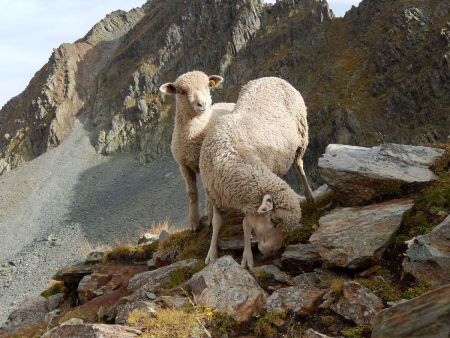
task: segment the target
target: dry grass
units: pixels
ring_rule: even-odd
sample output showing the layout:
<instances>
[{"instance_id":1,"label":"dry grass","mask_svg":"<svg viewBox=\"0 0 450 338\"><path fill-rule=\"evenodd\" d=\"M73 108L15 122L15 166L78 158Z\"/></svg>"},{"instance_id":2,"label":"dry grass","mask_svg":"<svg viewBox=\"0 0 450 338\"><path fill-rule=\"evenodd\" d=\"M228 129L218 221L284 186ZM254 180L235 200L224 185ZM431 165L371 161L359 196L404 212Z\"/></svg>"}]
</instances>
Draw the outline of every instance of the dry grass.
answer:
<instances>
[{"instance_id":1,"label":"dry grass","mask_svg":"<svg viewBox=\"0 0 450 338\"><path fill-rule=\"evenodd\" d=\"M53 295L60 293L64 293L66 290L64 286L64 282L61 281L51 280L51 286L46 290L41 293L41 296L47 298Z\"/></svg>"},{"instance_id":2,"label":"dry grass","mask_svg":"<svg viewBox=\"0 0 450 338\"><path fill-rule=\"evenodd\" d=\"M336 277L332 279L330 283L330 289L334 295L338 296L342 295L343 291L343 285L345 281L344 278L340 277Z\"/></svg>"}]
</instances>

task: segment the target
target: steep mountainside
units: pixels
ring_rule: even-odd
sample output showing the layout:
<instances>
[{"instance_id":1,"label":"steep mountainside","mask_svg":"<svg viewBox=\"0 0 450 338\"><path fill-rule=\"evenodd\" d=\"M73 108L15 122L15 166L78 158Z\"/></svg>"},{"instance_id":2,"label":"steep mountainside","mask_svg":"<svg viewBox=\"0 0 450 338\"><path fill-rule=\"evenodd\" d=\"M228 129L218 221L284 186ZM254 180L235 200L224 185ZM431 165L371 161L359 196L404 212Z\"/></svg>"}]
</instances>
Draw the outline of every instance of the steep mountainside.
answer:
<instances>
[{"instance_id":1,"label":"steep mountainside","mask_svg":"<svg viewBox=\"0 0 450 338\"><path fill-rule=\"evenodd\" d=\"M159 85L188 70L196 69L224 75L226 79L224 88L216 93L216 100L236 100L241 85L256 77L277 75L288 80L302 92L308 105L311 128L311 141L307 159L310 169L329 142L370 145L384 141L418 144L446 139L450 128L450 3L445 0L366 0L348 12L344 18L334 18L325 0L282 0L270 6L255 0L172 0L149 0L143 7L128 12L116 11L99 23L82 39L73 44L65 44L55 50L47 64L37 73L23 93L9 101L0 112L0 173L38 156L50 148L56 146L70 134L75 119L79 118L91 135L91 141L100 152L108 154L120 151L135 151L144 162L167 153L171 134L171 100L163 102L158 93Z\"/></svg>"}]
</instances>

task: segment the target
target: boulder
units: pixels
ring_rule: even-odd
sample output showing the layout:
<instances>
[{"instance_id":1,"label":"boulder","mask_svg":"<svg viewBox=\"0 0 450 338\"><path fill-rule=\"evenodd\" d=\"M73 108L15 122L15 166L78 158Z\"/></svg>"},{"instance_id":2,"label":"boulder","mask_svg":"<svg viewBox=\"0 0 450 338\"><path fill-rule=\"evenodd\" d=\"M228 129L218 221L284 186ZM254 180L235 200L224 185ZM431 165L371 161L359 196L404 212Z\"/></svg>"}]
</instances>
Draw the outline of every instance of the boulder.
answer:
<instances>
[{"instance_id":1,"label":"boulder","mask_svg":"<svg viewBox=\"0 0 450 338\"><path fill-rule=\"evenodd\" d=\"M353 269L364 268L378 261L391 237L398 229L401 224L402 217L405 212L411 209L414 203L412 199L400 199L362 207L355 207L336 209L319 219L319 229L311 236L310 241L317 249L321 257L328 265L348 268Z\"/></svg>"},{"instance_id":2,"label":"boulder","mask_svg":"<svg viewBox=\"0 0 450 338\"><path fill-rule=\"evenodd\" d=\"M373 321L377 313L384 308L383 301L368 289L356 282L352 281L345 281L342 287L341 294L338 295L329 293L324 297L326 299L340 297L330 304L329 308L346 319L354 321L356 324L371 327Z\"/></svg>"},{"instance_id":3,"label":"boulder","mask_svg":"<svg viewBox=\"0 0 450 338\"><path fill-rule=\"evenodd\" d=\"M242 251L244 248L244 240L242 239L226 239L222 240L218 240L218 246L221 250L226 251ZM256 239L252 238L251 243L252 248L256 248L258 243Z\"/></svg>"},{"instance_id":4,"label":"boulder","mask_svg":"<svg viewBox=\"0 0 450 338\"><path fill-rule=\"evenodd\" d=\"M305 244L299 243L301 244L289 245L283 253L281 258L281 262L283 269L296 273L307 272L313 271L316 267L320 265L320 256L318 251L315 246L309 243Z\"/></svg>"},{"instance_id":5,"label":"boulder","mask_svg":"<svg viewBox=\"0 0 450 338\"><path fill-rule=\"evenodd\" d=\"M450 215L446 219L428 234L414 238L406 252L406 256L403 262L403 267L404 271L411 274L418 280L423 282L430 283L435 287L450 283Z\"/></svg>"},{"instance_id":6,"label":"boulder","mask_svg":"<svg viewBox=\"0 0 450 338\"><path fill-rule=\"evenodd\" d=\"M394 144L385 144L371 148L334 144L330 144L326 149L325 154L320 158L318 163L321 176L331 189L335 191L339 200L345 205L353 205L404 189L420 186L435 179L435 175L429 168L440 157L444 154L443 150L433 148Z\"/></svg>"},{"instance_id":7,"label":"boulder","mask_svg":"<svg viewBox=\"0 0 450 338\"><path fill-rule=\"evenodd\" d=\"M154 234L150 233L145 233L139 238L138 243L139 244L150 244L159 240L159 235Z\"/></svg>"},{"instance_id":8,"label":"boulder","mask_svg":"<svg viewBox=\"0 0 450 338\"><path fill-rule=\"evenodd\" d=\"M58 293L53 295L52 295L47 298L49 312L55 310L59 308L64 299L65 294L63 293Z\"/></svg>"},{"instance_id":9,"label":"boulder","mask_svg":"<svg viewBox=\"0 0 450 338\"><path fill-rule=\"evenodd\" d=\"M8 330L15 330L15 329L27 326L37 325L45 323L45 315L49 312L47 299L41 296L35 296L27 299L15 310L9 315L4 327Z\"/></svg>"},{"instance_id":10,"label":"boulder","mask_svg":"<svg viewBox=\"0 0 450 338\"><path fill-rule=\"evenodd\" d=\"M77 290L78 292L78 297L81 303L85 303L94 298L104 294L102 287L106 285L112 278L111 274L97 273L99 272L84 276L79 283Z\"/></svg>"},{"instance_id":11,"label":"boulder","mask_svg":"<svg viewBox=\"0 0 450 338\"><path fill-rule=\"evenodd\" d=\"M325 293L325 291L312 288L286 287L273 292L268 298L265 305L266 311L271 313L290 312L299 315L305 316L314 313L317 309L320 303L321 298Z\"/></svg>"},{"instance_id":12,"label":"boulder","mask_svg":"<svg viewBox=\"0 0 450 338\"><path fill-rule=\"evenodd\" d=\"M211 264L201 271L193 275L188 284L192 291L195 303L225 312L232 316L236 321L240 322L249 320L254 315L259 314L264 305L267 294L258 284L254 278L248 271L244 269L230 256L223 256Z\"/></svg>"},{"instance_id":13,"label":"boulder","mask_svg":"<svg viewBox=\"0 0 450 338\"><path fill-rule=\"evenodd\" d=\"M381 338L388 337L393 338L414 337L418 338L421 337L426 338L430 337L437 338L448 338L450 331L450 285L446 285L409 301L396 305L377 314L373 323L372 338Z\"/></svg>"},{"instance_id":14,"label":"boulder","mask_svg":"<svg viewBox=\"0 0 450 338\"><path fill-rule=\"evenodd\" d=\"M92 338L102 338L106 337L111 338L130 338L137 337L143 333L141 331L131 327L118 325L96 324L81 323L69 321L63 323L59 326L45 333L41 338L71 338L75 337Z\"/></svg>"}]
</instances>

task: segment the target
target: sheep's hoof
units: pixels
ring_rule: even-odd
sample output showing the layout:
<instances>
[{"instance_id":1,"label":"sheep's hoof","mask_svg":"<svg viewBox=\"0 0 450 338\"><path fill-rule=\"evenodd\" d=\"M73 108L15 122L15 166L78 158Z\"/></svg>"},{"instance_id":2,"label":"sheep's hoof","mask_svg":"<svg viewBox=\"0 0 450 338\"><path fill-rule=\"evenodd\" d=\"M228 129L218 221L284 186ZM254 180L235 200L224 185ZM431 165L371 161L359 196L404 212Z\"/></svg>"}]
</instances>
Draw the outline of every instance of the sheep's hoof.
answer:
<instances>
[{"instance_id":1,"label":"sheep's hoof","mask_svg":"<svg viewBox=\"0 0 450 338\"><path fill-rule=\"evenodd\" d=\"M205 260L205 264L208 265L209 263L213 263L217 258L217 253L218 252L214 253L209 252Z\"/></svg>"}]
</instances>

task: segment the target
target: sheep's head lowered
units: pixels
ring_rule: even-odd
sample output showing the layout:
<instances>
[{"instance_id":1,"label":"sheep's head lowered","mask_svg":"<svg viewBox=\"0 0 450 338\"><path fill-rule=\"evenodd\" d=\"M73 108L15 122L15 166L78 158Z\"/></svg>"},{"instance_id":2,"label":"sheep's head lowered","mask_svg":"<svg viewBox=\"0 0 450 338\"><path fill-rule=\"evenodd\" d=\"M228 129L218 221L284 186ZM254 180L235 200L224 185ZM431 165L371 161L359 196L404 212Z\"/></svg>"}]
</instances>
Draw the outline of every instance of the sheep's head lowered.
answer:
<instances>
[{"instance_id":1,"label":"sheep's head lowered","mask_svg":"<svg viewBox=\"0 0 450 338\"><path fill-rule=\"evenodd\" d=\"M189 109L196 114L201 114L210 109L211 108L212 100L210 90L220 84L223 80L223 78L217 75L208 76L204 73L199 71L193 71L184 74L177 78L175 82L171 83L165 83L160 87L160 91L165 94L177 96L177 103L188 105L193 109Z\"/></svg>"},{"instance_id":2,"label":"sheep's head lowered","mask_svg":"<svg viewBox=\"0 0 450 338\"><path fill-rule=\"evenodd\" d=\"M274 200L270 194L266 194L263 198L262 202L256 214L248 214L246 215L253 226L253 229L258 240L258 250L264 255L269 256L275 254L281 249L286 229L292 227L293 223L297 226L299 225L301 217L300 200L298 203L294 203L292 210L277 208L276 203L274 206Z\"/></svg>"}]
</instances>

